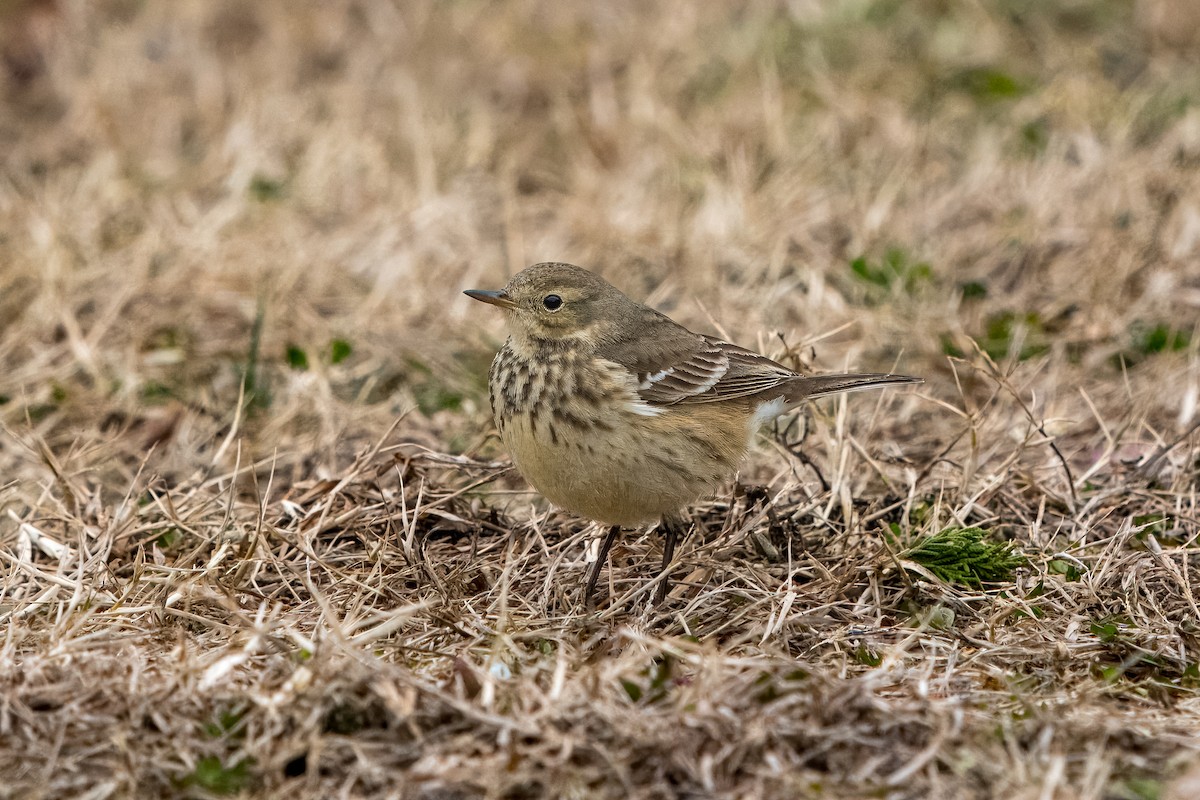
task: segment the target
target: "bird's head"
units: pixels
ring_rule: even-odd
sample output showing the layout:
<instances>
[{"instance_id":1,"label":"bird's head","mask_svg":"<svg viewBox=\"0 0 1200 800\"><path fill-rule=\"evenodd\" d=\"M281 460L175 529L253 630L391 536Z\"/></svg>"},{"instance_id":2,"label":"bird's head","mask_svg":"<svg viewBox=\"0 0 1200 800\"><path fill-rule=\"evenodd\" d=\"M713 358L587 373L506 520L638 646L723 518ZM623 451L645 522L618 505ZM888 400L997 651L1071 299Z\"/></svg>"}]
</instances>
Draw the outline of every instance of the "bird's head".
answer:
<instances>
[{"instance_id":1,"label":"bird's head","mask_svg":"<svg viewBox=\"0 0 1200 800\"><path fill-rule=\"evenodd\" d=\"M571 343L575 347L593 347L617 335L622 325L641 308L605 280L584 269L566 263L538 263L520 272L501 290L466 290L466 294L474 299L500 307L505 311L510 332L517 344L530 347Z\"/></svg>"}]
</instances>

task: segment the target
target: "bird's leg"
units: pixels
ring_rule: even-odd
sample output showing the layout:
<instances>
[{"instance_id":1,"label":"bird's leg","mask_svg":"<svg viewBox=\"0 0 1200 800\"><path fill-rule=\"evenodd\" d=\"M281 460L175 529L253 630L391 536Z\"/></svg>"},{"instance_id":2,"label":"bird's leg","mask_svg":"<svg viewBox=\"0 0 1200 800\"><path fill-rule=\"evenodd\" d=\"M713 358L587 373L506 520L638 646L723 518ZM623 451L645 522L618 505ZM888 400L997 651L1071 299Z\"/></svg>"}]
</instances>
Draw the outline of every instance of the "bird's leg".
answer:
<instances>
[{"instance_id":1,"label":"bird's leg","mask_svg":"<svg viewBox=\"0 0 1200 800\"><path fill-rule=\"evenodd\" d=\"M662 566L660 573L660 581L654 596L654 604L663 603L670 588L668 571L674 556L675 549L683 527L682 521L673 517L664 517L661 522L664 537Z\"/></svg>"},{"instance_id":2,"label":"bird's leg","mask_svg":"<svg viewBox=\"0 0 1200 800\"><path fill-rule=\"evenodd\" d=\"M586 608L593 608L593 594L597 584L601 570L608 559L610 550L620 530L620 526L612 526L603 539L597 555L597 559L592 566L585 588L584 597L584 604Z\"/></svg>"}]
</instances>

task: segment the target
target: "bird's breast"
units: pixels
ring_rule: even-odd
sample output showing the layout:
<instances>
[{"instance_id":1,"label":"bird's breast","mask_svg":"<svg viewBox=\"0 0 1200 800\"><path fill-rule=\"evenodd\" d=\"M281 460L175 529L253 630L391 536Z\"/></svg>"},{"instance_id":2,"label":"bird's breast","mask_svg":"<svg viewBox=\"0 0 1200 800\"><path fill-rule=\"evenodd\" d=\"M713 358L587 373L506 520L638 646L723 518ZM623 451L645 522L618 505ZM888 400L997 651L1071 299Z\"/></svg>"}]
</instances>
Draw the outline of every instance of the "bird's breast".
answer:
<instances>
[{"instance_id":1,"label":"bird's breast","mask_svg":"<svg viewBox=\"0 0 1200 800\"><path fill-rule=\"evenodd\" d=\"M490 392L496 426L515 464L526 479L558 506L610 524L636 525L674 511L714 489L734 472L747 447L751 410L747 404L707 404L664 406L648 404L637 394L635 376L617 363L558 353L542 359L529 359L503 349L495 360L490 378Z\"/></svg>"}]
</instances>

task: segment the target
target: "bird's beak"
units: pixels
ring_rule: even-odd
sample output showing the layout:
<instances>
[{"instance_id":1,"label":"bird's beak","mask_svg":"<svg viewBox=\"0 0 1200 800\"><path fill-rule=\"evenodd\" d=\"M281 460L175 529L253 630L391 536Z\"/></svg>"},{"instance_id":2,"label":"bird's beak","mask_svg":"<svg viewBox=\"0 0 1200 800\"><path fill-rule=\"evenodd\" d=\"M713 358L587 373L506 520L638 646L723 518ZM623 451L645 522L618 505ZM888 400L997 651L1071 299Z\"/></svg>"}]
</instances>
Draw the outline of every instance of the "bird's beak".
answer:
<instances>
[{"instance_id":1,"label":"bird's beak","mask_svg":"<svg viewBox=\"0 0 1200 800\"><path fill-rule=\"evenodd\" d=\"M516 308L516 305L503 290L496 291L471 289L464 291L464 294L479 301L508 309Z\"/></svg>"}]
</instances>

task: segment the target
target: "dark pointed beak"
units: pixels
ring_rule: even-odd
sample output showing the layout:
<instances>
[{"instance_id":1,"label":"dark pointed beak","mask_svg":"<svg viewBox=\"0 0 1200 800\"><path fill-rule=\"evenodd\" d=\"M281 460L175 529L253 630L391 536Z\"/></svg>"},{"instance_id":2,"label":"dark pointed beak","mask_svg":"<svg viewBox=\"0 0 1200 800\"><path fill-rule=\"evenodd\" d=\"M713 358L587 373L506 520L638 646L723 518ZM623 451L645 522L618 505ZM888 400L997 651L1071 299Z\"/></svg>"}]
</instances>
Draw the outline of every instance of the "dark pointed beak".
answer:
<instances>
[{"instance_id":1,"label":"dark pointed beak","mask_svg":"<svg viewBox=\"0 0 1200 800\"><path fill-rule=\"evenodd\" d=\"M516 305L503 290L495 291L473 289L464 291L464 294L476 300L504 308L515 308Z\"/></svg>"}]
</instances>

